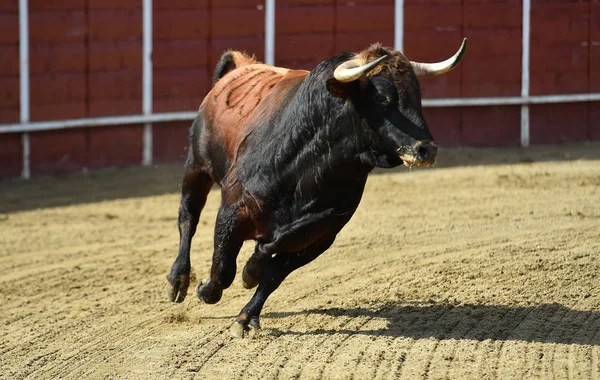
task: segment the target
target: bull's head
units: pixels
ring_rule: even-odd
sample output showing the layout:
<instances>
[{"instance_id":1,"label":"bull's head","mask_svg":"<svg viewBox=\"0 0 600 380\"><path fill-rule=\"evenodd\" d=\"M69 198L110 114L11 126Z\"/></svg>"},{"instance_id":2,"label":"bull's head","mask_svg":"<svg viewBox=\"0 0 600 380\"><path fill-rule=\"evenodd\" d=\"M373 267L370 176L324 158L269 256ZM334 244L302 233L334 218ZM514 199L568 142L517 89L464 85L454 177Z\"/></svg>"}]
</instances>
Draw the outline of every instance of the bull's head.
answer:
<instances>
[{"instance_id":1,"label":"bull's head","mask_svg":"<svg viewBox=\"0 0 600 380\"><path fill-rule=\"evenodd\" d=\"M403 163L407 166L422 166L434 164L437 156L437 145L434 141L422 113L421 96L418 77L440 75L453 69L460 61L466 49L466 38L459 49L450 59L436 63L422 63L409 61L403 54L393 49L385 48L378 44L374 45L358 54L354 58L339 65L334 72L334 79L327 85L332 93L344 93L344 97L350 98L357 111L366 122L375 137L372 146L374 154L379 157L384 157L383 161L391 165Z\"/></svg>"}]
</instances>

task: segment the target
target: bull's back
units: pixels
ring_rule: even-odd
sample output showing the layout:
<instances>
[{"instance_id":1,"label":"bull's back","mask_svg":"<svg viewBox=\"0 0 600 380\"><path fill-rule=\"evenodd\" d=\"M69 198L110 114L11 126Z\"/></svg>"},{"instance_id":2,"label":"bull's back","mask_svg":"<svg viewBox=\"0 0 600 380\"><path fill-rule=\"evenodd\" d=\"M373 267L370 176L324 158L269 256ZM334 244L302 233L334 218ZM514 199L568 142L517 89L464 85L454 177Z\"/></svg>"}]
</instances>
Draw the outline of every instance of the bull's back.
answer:
<instances>
[{"instance_id":1,"label":"bull's back","mask_svg":"<svg viewBox=\"0 0 600 380\"><path fill-rule=\"evenodd\" d=\"M211 160L221 160L226 159L228 166L236 160L240 145L247 136L257 127L259 119L268 118L270 114L277 112L286 93L286 89L302 80L309 72L302 70L292 70L261 64L252 64L234 69L218 81L206 97L201 108L209 138L207 142ZM215 174L218 180L227 172L227 167L223 167Z\"/></svg>"}]
</instances>

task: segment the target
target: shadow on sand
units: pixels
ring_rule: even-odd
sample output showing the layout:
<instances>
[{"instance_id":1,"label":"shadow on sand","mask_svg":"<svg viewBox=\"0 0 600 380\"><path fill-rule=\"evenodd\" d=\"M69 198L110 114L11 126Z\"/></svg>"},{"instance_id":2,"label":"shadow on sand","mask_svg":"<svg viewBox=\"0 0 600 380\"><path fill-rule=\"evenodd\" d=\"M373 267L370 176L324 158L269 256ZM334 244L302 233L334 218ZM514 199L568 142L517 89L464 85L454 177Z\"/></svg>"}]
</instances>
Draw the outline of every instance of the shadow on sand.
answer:
<instances>
[{"instance_id":1,"label":"shadow on sand","mask_svg":"<svg viewBox=\"0 0 600 380\"><path fill-rule=\"evenodd\" d=\"M462 339L480 341L488 339L567 344L600 345L600 312L592 311L573 310L558 304L544 304L536 306L502 306L468 305L453 306L433 303L425 304L403 304L391 304L372 309L362 308L345 309L341 308L313 309L300 312L266 313L262 316L266 318L282 318L295 315L319 314L339 318L348 322L355 318L365 319L363 326L368 326L368 322L374 319L384 319L387 327L379 329L365 329L361 328L351 329L318 329L310 331L294 331L293 327L288 331L273 329L274 335L323 335L338 334L399 337L416 339L435 338L440 340L453 339Z\"/></svg>"},{"instance_id":2,"label":"shadow on sand","mask_svg":"<svg viewBox=\"0 0 600 380\"><path fill-rule=\"evenodd\" d=\"M118 199L150 196L170 193L174 194L179 193L183 172L183 163L144 167L101 170L85 174L81 173L27 180L15 179L0 181L0 214L28 210ZM515 147L479 149L465 148L441 149L435 170L442 168L463 166L511 164L551 161L588 160L600 160L600 142L583 143L555 146L542 146L526 148ZM375 169L374 174L409 171L404 167L389 170ZM178 213L175 208L172 213Z\"/></svg>"}]
</instances>

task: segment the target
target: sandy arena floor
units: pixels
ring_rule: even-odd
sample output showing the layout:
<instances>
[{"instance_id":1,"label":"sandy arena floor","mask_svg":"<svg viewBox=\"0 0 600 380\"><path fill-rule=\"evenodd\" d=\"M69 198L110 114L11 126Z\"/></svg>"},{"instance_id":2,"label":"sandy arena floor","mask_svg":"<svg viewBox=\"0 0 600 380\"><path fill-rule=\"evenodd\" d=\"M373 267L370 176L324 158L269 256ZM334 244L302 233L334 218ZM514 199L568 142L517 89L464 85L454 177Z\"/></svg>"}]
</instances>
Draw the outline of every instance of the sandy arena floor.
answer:
<instances>
[{"instance_id":1,"label":"sandy arena floor","mask_svg":"<svg viewBox=\"0 0 600 380\"><path fill-rule=\"evenodd\" d=\"M242 288L240 275L217 305L202 305L193 294L193 286L184 304L170 304L166 298L166 277L176 253L178 240L176 222L181 165L111 171L66 177L0 182L0 379L112 378L297 379L546 378L600 379L600 143L555 148L444 151L438 168L426 170L394 170L371 176L361 205L332 248L311 264L293 273L267 302L262 316L263 334L241 340L230 337L229 326L252 294ZM219 199L218 190L212 190L192 246L192 263L197 277L207 276L212 250L212 230ZM240 269L253 248L248 241L238 258Z\"/></svg>"}]
</instances>

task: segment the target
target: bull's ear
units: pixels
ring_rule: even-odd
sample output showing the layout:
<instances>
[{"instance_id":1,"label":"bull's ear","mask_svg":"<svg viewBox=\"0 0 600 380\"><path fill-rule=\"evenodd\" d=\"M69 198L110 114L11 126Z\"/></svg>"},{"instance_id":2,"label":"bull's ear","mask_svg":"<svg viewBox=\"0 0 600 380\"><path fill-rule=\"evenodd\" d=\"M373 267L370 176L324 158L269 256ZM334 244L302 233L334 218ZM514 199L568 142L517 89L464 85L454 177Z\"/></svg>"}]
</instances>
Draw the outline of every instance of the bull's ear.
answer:
<instances>
[{"instance_id":1,"label":"bull's ear","mask_svg":"<svg viewBox=\"0 0 600 380\"><path fill-rule=\"evenodd\" d=\"M327 89L333 96L344 99L348 98L350 96L351 82L347 83L340 82L334 78L330 78L326 83Z\"/></svg>"}]
</instances>

